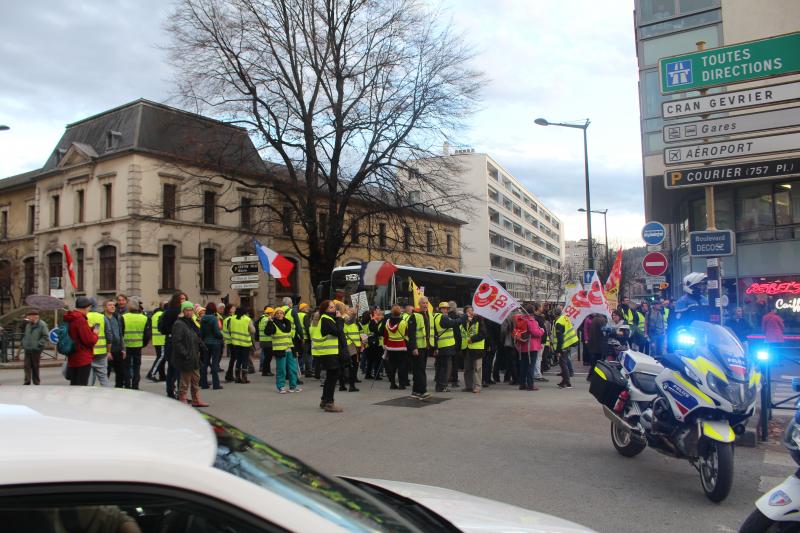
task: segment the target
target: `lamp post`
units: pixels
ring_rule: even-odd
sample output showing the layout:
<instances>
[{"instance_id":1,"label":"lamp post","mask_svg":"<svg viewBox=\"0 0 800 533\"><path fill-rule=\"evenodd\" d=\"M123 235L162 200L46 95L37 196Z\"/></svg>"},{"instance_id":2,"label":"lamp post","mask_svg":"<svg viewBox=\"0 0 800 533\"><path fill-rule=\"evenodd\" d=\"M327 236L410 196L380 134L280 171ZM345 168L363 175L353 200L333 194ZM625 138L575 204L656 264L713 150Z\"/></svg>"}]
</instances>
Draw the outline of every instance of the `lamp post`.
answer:
<instances>
[{"instance_id":1,"label":"lamp post","mask_svg":"<svg viewBox=\"0 0 800 533\"><path fill-rule=\"evenodd\" d=\"M605 248L606 268L610 268L609 243L607 233L607 215L608 209L600 211L601 210L592 210L591 213L603 214L604 218L604 228L605 244ZM584 212L587 210L584 208L579 208L578 211L580 212Z\"/></svg>"},{"instance_id":2,"label":"lamp post","mask_svg":"<svg viewBox=\"0 0 800 533\"><path fill-rule=\"evenodd\" d=\"M537 125L544 126L556 126L583 129L584 152L585 188L586 204L585 208L587 217L587 231L588 253L587 261L588 263L588 270L594 270L594 257L591 243L592 243L591 209L590 198L589 173L588 158L587 135L587 131L590 121L588 118L582 123L573 124L569 123L554 123L542 118L538 118L534 121Z\"/></svg>"}]
</instances>

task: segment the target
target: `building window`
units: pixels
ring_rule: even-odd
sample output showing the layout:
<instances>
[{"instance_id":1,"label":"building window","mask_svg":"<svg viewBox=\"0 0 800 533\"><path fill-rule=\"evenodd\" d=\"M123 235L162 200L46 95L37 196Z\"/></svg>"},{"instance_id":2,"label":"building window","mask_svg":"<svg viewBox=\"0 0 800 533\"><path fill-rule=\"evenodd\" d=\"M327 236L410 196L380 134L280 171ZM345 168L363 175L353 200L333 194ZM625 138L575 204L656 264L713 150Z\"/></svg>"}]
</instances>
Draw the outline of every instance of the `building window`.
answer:
<instances>
[{"instance_id":1,"label":"building window","mask_svg":"<svg viewBox=\"0 0 800 533\"><path fill-rule=\"evenodd\" d=\"M216 289L215 284L216 258L216 250L212 248L204 248L203 253L203 264L202 285L203 291L212 291Z\"/></svg>"},{"instance_id":2,"label":"building window","mask_svg":"<svg viewBox=\"0 0 800 533\"><path fill-rule=\"evenodd\" d=\"M76 290L82 292L85 290L85 253L83 248L77 248L76 251L76 278L77 286Z\"/></svg>"},{"instance_id":3,"label":"building window","mask_svg":"<svg viewBox=\"0 0 800 533\"><path fill-rule=\"evenodd\" d=\"M203 201L203 222L206 224L215 224L215 217L216 195L213 191L205 191Z\"/></svg>"},{"instance_id":4,"label":"building window","mask_svg":"<svg viewBox=\"0 0 800 533\"><path fill-rule=\"evenodd\" d=\"M117 287L116 267L116 247L107 245L99 248L98 252L99 258L99 291L116 291Z\"/></svg>"},{"instance_id":5,"label":"building window","mask_svg":"<svg viewBox=\"0 0 800 533\"><path fill-rule=\"evenodd\" d=\"M0 214L0 238L7 239L8 237L8 211L2 211Z\"/></svg>"},{"instance_id":6,"label":"building window","mask_svg":"<svg viewBox=\"0 0 800 533\"><path fill-rule=\"evenodd\" d=\"M11 302L12 271L12 265L10 261L5 261L0 261L0 312L5 313L5 304Z\"/></svg>"},{"instance_id":7,"label":"building window","mask_svg":"<svg viewBox=\"0 0 800 533\"><path fill-rule=\"evenodd\" d=\"M177 186L173 184L163 184L162 200L163 204L163 219L175 220L176 216L176 208L177 210L176 200Z\"/></svg>"},{"instance_id":8,"label":"building window","mask_svg":"<svg viewBox=\"0 0 800 533\"><path fill-rule=\"evenodd\" d=\"M410 228L406 226L403 230L403 248L405 252L410 252L412 247L412 233Z\"/></svg>"},{"instance_id":9,"label":"building window","mask_svg":"<svg viewBox=\"0 0 800 533\"><path fill-rule=\"evenodd\" d=\"M451 234L447 234L446 237L446 255L451 256L449 255L453 255L453 239Z\"/></svg>"},{"instance_id":10,"label":"building window","mask_svg":"<svg viewBox=\"0 0 800 533\"><path fill-rule=\"evenodd\" d=\"M240 200L240 224L242 228L246 229L250 229L252 221L251 218L251 208L252 202L251 198L247 197L242 197Z\"/></svg>"},{"instance_id":11,"label":"building window","mask_svg":"<svg viewBox=\"0 0 800 533\"><path fill-rule=\"evenodd\" d=\"M53 284L58 286L54 288L62 288L61 280L63 271L62 262L62 254L59 252L53 252L48 255L48 273L49 277L48 282L49 287L53 289Z\"/></svg>"},{"instance_id":12,"label":"building window","mask_svg":"<svg viewBox=\"0 0 800 533\"><path fill-rule=\"evenodd\" d=\"M324 239L326 232L328 221L327 212L320 212L319 215L318 231L320 240Z\"/></svg>"},{"instance_id":13,"label":"building window","mask_svg":"<svg viewBox=\"0 0 800 533\"><path fill-rule=\"evenodd\" d=\"M358 218L351 221L351 244L359 244L360 240L360 235L359 222Z\"/></svg>"},{"instance_id":14,"label":"building window","mask_svg":"<svg viewBox=\"0 0 800 533\"><path fill-rule=\"evenodd\" d=\"M112 218L112 184L107 182L104 186L104 218Z\"/></svg>"},{"instance_id":15,"label":"building window","mask_svg":"<svg viewBox=\"0 0 800 533\"><path fill-rule=\"evenodd\" d=\"M106 135L106 149L107 151L118 147L122 134L116 131L108 131Z\"/></svg>"},{"instance_id":16,"label":"building window","mask_svg":"<svg viewBox=\"0 0 800 533\"><path fill-rule=\"evenodd\" d=\"M23 262L23 297L34 294L35 286L35 259L31 257L25 259Z\"/></svg>"},{"instance_id":17,"label":"building window","mask_svg":"<svg viewBox=\"0 0 800 533\"><path fill-rule=\"evenodd\" d=\"M385 248L387 247L386 224L384 223L379 223L379 247L381 248Z\"/></svg>"},{"instance_id":18,"label":"building window","mask_svg":"<svg viewBox=\"0 0 800 533\"><path fill-rule=\"evenodd\" d=\"M85 190L77 190L77 223L81 223L85 222Z\"/></svg>"},{"instance_id":19,"label":"building window","mask_svg":"<svg viewBox=\"0 0 800 533\"><path fill-rule=\"evenodd\" d=\"M164 245L162 248L162 273L161 288L163 289L174 290L176 287L175 270L176 262L176 247L173 245Z\"/></svg>"},{"instance_id":20,"label":"building window","mask_svg":"<svg viewBox=\"0 0 800 533\"><path fill-rule=\"evenodd\" d=\"M426 234L426 252L429 253L433 253L433 232L432 230L428 230Z\"/></svg>"},{"instance_id":21,"label":"building window","mask_svg":"<svg viewBox=\"0 0 800 533\"><path fill-rule=\"evenodd\" d=\"M31 235L35 232L35 205L33 204L28 206L28 221L27 219L28 234Z\"/></svg>"},{"instance_id":22,"label":"building window","mask_svg":"<svg viewBox=\"0 0 800 533\"><path fill-rule=\"evenodd\" d=\"M52 198L52 220L51 227L58 227L60 224L60 196L55 194Z\"/></svg>"},{"instance_id":23,"label":"building window","mask_svg":"<svg viewBox=\"0 0 800 533\"><path fill-rule=\"evenodd\" d=\"M285 258L294 265L287 280L290 286L285 287L277 280L275 280L275 290L276 296L292 296L299 293L298 276L299 265L297 261L289 257Z\"/></svg>"},{"instance_id":24,"label":"building window","mask_svg":"<svg viewBox=\"0 0 800 533\"><path fill-rule=\"evenodd\" d=\"M282 211L282 215L281 219L283 234L287 236L291 236L293 227L292 207L288 205L284 205Z\"/></svg>"}]
</instances>

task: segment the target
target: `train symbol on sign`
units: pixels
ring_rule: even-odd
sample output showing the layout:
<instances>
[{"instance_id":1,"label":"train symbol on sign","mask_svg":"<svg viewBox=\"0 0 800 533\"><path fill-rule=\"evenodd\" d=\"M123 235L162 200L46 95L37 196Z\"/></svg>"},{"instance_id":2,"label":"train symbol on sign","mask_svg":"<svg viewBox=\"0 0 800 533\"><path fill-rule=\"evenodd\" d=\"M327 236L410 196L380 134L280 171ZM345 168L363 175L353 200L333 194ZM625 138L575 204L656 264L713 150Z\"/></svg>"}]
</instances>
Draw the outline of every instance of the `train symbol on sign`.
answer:
<instances>
[{"instance_id":1,"label":"train symbol on sign","mask_svg":"<svg viewBox=\"0 0 800 533\"><path fill-rule=\"evenodd\" d=\"M683 60L669 63L666 64L666 83L668 88L679 87L685 85L693 84L692 68L692 64L691 60Z\"/></svg>"}]
</instances>

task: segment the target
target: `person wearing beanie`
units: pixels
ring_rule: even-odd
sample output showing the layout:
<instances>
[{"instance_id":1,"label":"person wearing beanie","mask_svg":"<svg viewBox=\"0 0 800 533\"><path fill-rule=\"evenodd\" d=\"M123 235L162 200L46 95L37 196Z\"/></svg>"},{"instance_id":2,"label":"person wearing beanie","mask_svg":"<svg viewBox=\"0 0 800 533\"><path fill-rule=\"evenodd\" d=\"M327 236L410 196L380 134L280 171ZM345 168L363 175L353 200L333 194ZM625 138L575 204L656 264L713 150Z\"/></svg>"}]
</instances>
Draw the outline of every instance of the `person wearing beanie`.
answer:
<instances>
[{"instance_id":1,"label":"person wearing beanie","mask_svg":"<svg viewBox=\"0 0 800 533\"><path fill-rule=\"evenodd\" d=\"M256 322L255 326L261 351L259 366L260 371L262 376L271 376L275 375L271 371L271 362L273 357L272 348L272 337L266 331L267 326L275 309L269 306L265 306L262 314Z\"/></svg>"},{"instance_id":2,"label":"person wearing beanie","mask_svg":"<svg viewBox=\"0 0 800 533\"><path fill-rule=\"evenodd\" d=\"M178 392L178 400L188 404L187 392L191 391L192 405L196 407L206 407L209 405L201 400L199 393L199 383L200 377L199 373L201 353L207 350L200 337L199 329L194 322L194 305L189 301L184 301L180 307L180 315L172 327L172 336L171 365L180 372Z\"/></svg>"}]
</instances>

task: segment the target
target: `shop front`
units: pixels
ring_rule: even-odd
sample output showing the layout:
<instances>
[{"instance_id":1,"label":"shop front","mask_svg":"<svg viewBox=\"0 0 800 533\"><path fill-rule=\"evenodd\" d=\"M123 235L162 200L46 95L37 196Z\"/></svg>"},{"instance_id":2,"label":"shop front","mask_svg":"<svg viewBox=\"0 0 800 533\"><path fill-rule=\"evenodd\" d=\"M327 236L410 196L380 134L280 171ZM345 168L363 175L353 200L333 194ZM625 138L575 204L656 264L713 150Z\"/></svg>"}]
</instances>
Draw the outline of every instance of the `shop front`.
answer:
<instances>
[{"instance_id":1,"label":"shop front","mask_svg":"<svg viewBox=\"0 0 800 533\"><path fill-rule=\"evenodd\" d=\"M757 339L763 338L762 319L768 313L774 310L781 318L785 326L784 334L787 345L800 346L800 275L786 276L743 277L736 279L726 279L723 283L724 294L728 295L728 303L726 316L733 316L737 307L742 307L745 317L753 328L754 333L753 337Z\"/></svg>"}]
</instances>

